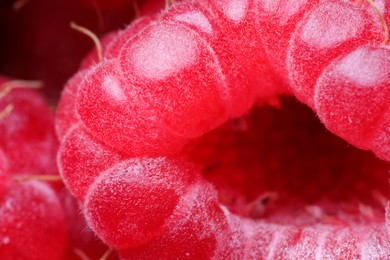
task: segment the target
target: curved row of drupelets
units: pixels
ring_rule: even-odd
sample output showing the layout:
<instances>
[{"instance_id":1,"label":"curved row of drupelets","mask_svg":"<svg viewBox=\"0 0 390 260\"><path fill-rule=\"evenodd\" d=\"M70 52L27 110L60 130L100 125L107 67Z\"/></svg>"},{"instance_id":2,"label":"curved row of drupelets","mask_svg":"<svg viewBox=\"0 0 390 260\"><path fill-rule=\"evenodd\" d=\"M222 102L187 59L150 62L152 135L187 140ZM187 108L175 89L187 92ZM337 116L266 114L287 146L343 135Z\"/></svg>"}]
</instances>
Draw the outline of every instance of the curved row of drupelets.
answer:
<instances>
[{"instance_id":1,"label":"curved row of drupelets","mask_svg":"<svg viewBox=\"0 0 390 260\"><path fill-rule=\"evenodd\" d=\"M387 103L389 71L386 67L388 50L365 38L368 26L373 25L373 35L382 36L380 26L369 9L363 9L342 1L310 1L296 8L296 12L275 20L255 18L258 13L276 18L273 7L292 1L245 1L242 9L227 5L228 1L212 1L199 4L195 2L179 4L160 15L158 19L145 17L110 39L104 46L105 59L99 65L88 67L88 63L66 86L59 108L57 129L62 142L59 157L60 171L72 193L85 203L87 217L91 226L106 243L121 250L122 257L129 258L145 257L152 252L163 257L172 258L174 254L208 258L212 256L228 258L258 256L266 257L276 255L277 250L264 255L262 247L271 248L275 245L282 245L279 238L285 236L283 225L268 242L260 243L255 231L258 224L245 225L219 206L215 191L201 179L199 172L183 159L167 157L128 159L146 156L161 156L177 154L189 138L200 136L231 118L246 113L257 98L267 98L287 91L283 82L278 81L279 75L289 75L285 80L293 83L294 94L314 109L329 128L349 141L351 130L361 135L350 143L369 149L386 159L388 111ZM310 33L312 16L334 7L337 15L343 8L354 11L348 18L362 14L371 18L354 24L358 29L352 33L348 30L344 37L336 37L338 48L332 49L332 44L316 39ZM366 89L350 83L345 77L342 83L338 77L344 64L365 64L368 58L370 66L364 66L383 81L381 86L375 78ZM367 126L356 122L356 118L373 119L383 130L382 138L360 140L362 132L368 134ZM317 56L321 51L302 40L302 36L328 49L321 57L327 57L337 49L339 53L322 65ZM387 233L377 232L355 242L359 247L372 246L370 236L387 241ZM358 238L353 227L343 226L339 239ZM275 25L264 21L278 21L283 35L275 38L276 31L267 31ZM330 126L347 116L349 125L335 130ZM295 236L291 244L304 246L305 237ZM337 253L341 245L329 241L328 250ZM366 85L357 72L350 80ZM335 225L324 225L329 232L338 232ZM317 66L316 75L308 75L308 68ZM374 95L366 106L356 103ZM339 32L347 21L341 21L334 32ZM274 52L269 47L273 45L286 47ZM319 233L313 228L313 237L321 241ZM243 248L250 239L256 246ZM267 225L258 229L259 234L268 230ZM357 233L363 234L370 229L368 225ZM373 56L382 59L379 67ZM370 87L375 89L370 96L366 92ZM335 95L349 97L335 100ZM357 111L357 107L366 107L365 111ZM382 253L388 252L390 248L383 248ZM267 60L273 60L273 69ZM305 230L298 228L297 235ZM339 88L343 82L346 88ZM260 47L263 43L265 54ZM311 60L302 59L313 56ZM372 226L382 227L380 223Z\"/></svg>"},{"instance_id":2,"label":"curved row of drupelets","mask_svg":"<svg viewBox=\"0 0 390 260\"><path fill-rule=\"evenodd\" d=\"M350 143L362 149L373 151L380 158L389 162L390 158L390 53L388 42L388 31L386 24L390 24L390 1L386 0L375 1L375 6L370 5L369 1L363 1L360 5L353 1L340 1L336 0L324 1L315 0L298 2L287 0L279 1L259 1L259 11L261 23L260 29L264 35L262 43L269 59L274 61L272 65L279 75L285 75L293 94L300 100L312 108L327 128Z\"/></svg>"},{"instance_id":3,"label":"curved row of drupelets","mask_svg":"<svg viewBox=\"0 0 390 260\"><path fill-rule=\"evenodd\" d=\"M41 86L39 82L16 80L0 76L0 211L0 259L29 259L32 255L37 259L62 259L66 251L68 235L64 209L55 191L53 186L33 178L29 180L30 176L45 176L52 177L56 170L55 157L58 144L53 128L54 122L54 116L43 97L32 89Z\"/></svg>"},{"instance_id":4,"label":"curved row of drupelets","mask_svg":"<svg viewBox=\"0 0 390 260\"><path fill-rule=\"evenodd\" d=\"M84 196L85 214L90 225L105 242L116 248L124 259L153 259L156 255L163 259L180 259L184 256L199 259L209 259L213 257L217 259L296 259L296 257L331 256L340 256L351 259L371 259L379 256L384 257L390 253L390 240L381 212L374 212L374 216L369 214L366 221L357 222L347 217L343 220L329 218L325 215L313 214L311 224L306 226L277 223L272 224L267 221L250 221L233 215L219 204L216 189L202 179L200 171L183 158L171 157L153 158L127 159L117 163L97 176L93 183L84 183L80 186L90 185ZM94 162L85 167L105 166L111 160L116 158L103 147L96 144L81 151L85 155L80 159L86 162ZM75 179L86 179L79 171L78 175ZM75 127L74 138L80 138ZM101 159L101 164L97 163Z\"/></svg>"},{"instance_id":5,"label":"curved row of drupelets","mask_svg":"<svg viewBox=\"0 0 390 260\"><path fill-rule=\"evenodd\" d=\"M134 31L139 30L132 27L119 34L107 47L106 53L108 58L90 70L78 87L77 106L78 113L85 127L100 141L131 156L149 156L175 154L187 143L190 138L198 137L220 125L230 118L246 114L257 98L273 96L280 91L277 84L272 83L278 79L271 71L260 46L260 37L254 37L256 30L254 15L248 15L244 21L228 25L228 18L216 7L198 6L192 2L179 5L160 16L158 22L145 19L141 22L144 26L139 33L134 35ZM229 34L224 30L225 26L229 28ZM135 36L126 41L131 34Z\"/></svg>"},{"instance_id":6,"label":"curved row of drupelets","mask_svg":"<svg viewBox=\"0 0 390 260\"><path fill-rule=\"evenodd\" d=\"M192 2L179 5L161 16L158 23L145 17L119 35L112 35L104 62L90 74L81 86L78 96L78 108L84 125L101 141L132 156L143 156L173 154L180 150L189 138L197 137L220 125L229 118L240 116L249 110L256 98L263 99L287 92L285 81L296 97L314 109L327 128L357 147L374 151L377 156L385 160L389 160L389 101L389 49L385 46L380 46L384 38L380 18L371 6L339 1L309 1L297 6L295 12L287 14L280 11L279 5L292 6L288 0L270 4L265 1L249 1L245 10L259 10L241 14L243 20L236 24L233 19L239 19L239 13L227 12L231 17L217 11L211 14L209 10L218 10L218 2L211 1L214 6L198 6ZM108 89L103 86L101 78L114 79L119 87ZM96 113L105 104L109 109ZM383 17L388 18L388 11L384 8ZM129 35L142 30L128 41ZM257 46L264 46L265 52ZM115 99L122 94L122 100Z\"/></svg>"}]
</instances>

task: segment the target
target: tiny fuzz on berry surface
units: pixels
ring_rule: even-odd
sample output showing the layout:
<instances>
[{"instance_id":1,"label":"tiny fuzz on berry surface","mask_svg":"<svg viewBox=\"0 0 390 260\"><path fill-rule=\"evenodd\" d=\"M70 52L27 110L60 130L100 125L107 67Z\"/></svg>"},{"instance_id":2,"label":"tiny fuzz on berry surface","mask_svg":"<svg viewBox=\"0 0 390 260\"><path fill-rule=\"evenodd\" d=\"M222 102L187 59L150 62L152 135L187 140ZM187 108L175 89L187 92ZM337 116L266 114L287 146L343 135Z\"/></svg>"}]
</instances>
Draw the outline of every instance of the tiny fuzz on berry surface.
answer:
<instances>
[{"instance_id":1,"label":"tiny fuzz on berry surface","mask_svg":"<svg viewBox=\"0 0 390 260\"><path fill-rule=\"evenodd\" d=\"M67 82L57 118L57 131L61 144L58 160L61 174L70 190L85 206L84 212L92 230L124 259L180 259L185 257L203 259L308 259L325 257L349 259L371 258L384 259L390 255L390 240L384 206L389 196L388 178L390 155L390 108L388 28L390 13L388 0L369 1L359 4L354 1L330 0L292 1L243 0L188 1L182 0L156 13L148 13L123 30L108 35L101 41L102 59L90 54L77 74ZM274 103L274 108L263 106ZM306 105L298 104L292 97Z\"/></svg>"}]
</instances>

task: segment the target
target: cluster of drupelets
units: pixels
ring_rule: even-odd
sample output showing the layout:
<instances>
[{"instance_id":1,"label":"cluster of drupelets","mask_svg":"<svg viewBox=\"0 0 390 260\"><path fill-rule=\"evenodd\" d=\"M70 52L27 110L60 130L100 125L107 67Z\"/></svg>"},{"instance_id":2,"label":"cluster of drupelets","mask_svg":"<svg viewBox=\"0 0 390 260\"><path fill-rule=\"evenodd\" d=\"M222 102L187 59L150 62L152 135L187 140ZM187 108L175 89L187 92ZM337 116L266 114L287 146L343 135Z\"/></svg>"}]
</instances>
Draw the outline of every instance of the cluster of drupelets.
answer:
<instances>
[{"instance_id":1,"label":"cluster of drupelets","mask_svg":"<svg viewBox=\"0 0 390 260\"><path fill-rule=\"evenodd\" d=\"M29 88L38 86L33 82L14 81L4 78L0 78L0 104L3 109L0 119L0 134L1 138L0 149L0 258L5 259L20 258L28 258L30 254L36 255L38 259L42 259L46 255L51 258L58 259L57 252L63 255L65 248L67 236L65 215L60 200L51 186L41 181L27 181L26 177L36 174L47 175L56 173L55 157L58 144L54 131L54 116L42 97Z\"/></svg>"},{"instance_id":2,"label":"cluster of drupelets","mask_svg":"<svg viewBox=\"0 0 390 260\"><path fill-rule=\"evenodd\" d=\"M2 110L0 117L0 235L0 259L65 259L89 259L84 256L97 258L109 252L108 247L99 241L88 227L82 214L78 203L65 188L58 173L55 159L58 148L58 143L54 127L54 115L52 110L41 95L35 89L41 87L41 82L14 80L0 77L0 106Z\"/></svg>"},{"instance_id":3,"label":"cluster of drupelets","mask_svg":"<svg viewBox=\"0 0 390 260\"><path fill-rule=\"evenodd\" d=\"M332 0L326 1L219 1L181 1L160 14L142 16L125 29L111 34L102 40L102 60L90 57L84 62L80 70L66 85L58 110L57 128L61 142L58 160L61 175L72 194L84 204L86 217L91 227L104 242L117 249L123 258L141 259L158 256L164 258L228 259L269 258L297 258L332 255L349 258L383 257L390 254L389 236L382 221L350 227L343 225L321 223L311 226L301 227L252 222L231 214L218 202L216 190L202 178L201 174L181 152L188 143L221 125L229 119L243 116L257 102L271 102L280 94L292 94L313 109L328 129L359 148L373 151L380 158L390 161L390 88L390 51L387 46L388 36L386 21L389 17L389 1L361 2ZM296 245L288 253L283 245ZM385 241L379 247L378 240Z\"/></svg>"},{"instance_id":4,"label":"cluster of drupelets","mask_svg":"<svg viewBox=\"0 0 390 260\"><path fill-rule=\"evenodd\" d=\"M255 220L234 214L220 203L216 189L202 175L201 171L184 152L191 142L222 125L230 119L242 117L257 103L275 103L279 95L292 95L313 109L326 128L356 147L371 151L384 161L390 161L390 55L387 24L390 20L390 0L367 1L317 0L304 1L282 0L230 0L186 1L182 0L157 14L145 14L124 29L110 34L103 39L100 46L84 60L79 71L66 83L57 112L56 129L60 144L57 160L60 173L69 191L82 203L85 216L90 227L108 246L114 248L123 259L314 259L327 257L345 259L387 259L390 255L390 235L383 214L363 205L351 215L364 213L369 220L359 221L342 211L335 213L337 221L323 221L321 205L308 209L316 218L301 216L301 224L291 224L280 221ZM50 216L55 231L65 224L59 208L56 216ZM35 181L17 185L44 186ZM45 174L44 169L39 168L32 172ZM48 201L53 204L60 208L60 202ZM6 115L1 123L12 118ZM18 106L15 100L12 111Z\"/></svg>"}]
</instances>

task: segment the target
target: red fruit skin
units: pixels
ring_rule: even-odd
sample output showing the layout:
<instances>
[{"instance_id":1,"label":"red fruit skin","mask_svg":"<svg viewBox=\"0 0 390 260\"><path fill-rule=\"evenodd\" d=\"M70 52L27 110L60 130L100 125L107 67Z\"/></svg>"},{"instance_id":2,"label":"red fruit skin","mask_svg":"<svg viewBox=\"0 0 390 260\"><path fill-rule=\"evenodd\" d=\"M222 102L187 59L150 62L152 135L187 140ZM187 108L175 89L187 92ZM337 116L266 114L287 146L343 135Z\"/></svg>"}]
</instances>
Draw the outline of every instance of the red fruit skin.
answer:
<instances>
[{"instance_id":1,"label":"red fruit skin","mask_svg":"<svg viewBox=\"0 0 390 260\"><path fill-rule=\"evenodd\" d=\"M246 74L240 72L252 63L251 56L259 53L264 56L260 50L231 57L238 44L228 38L239 38L246 27L250 32L259 33L251 28L257 21L250 21L249 9L254 3L242 1L240 8L231 8L231 1L216 1L206 3L180 4L151 23L123 44L112 39L115 58L92 68L78 90L76 105L81 120L88 133L98 140L131 156L154 156L178 152L188 138L197 137L216 127L233 115L241 115L251 107L256 97L263 95L267 97L286 91L284 84L273 84L256 92L249 86L262 80L246 82ZM166 259L183 258L187 253L196 258L211 258L223 251L219 245L233 230L221 214L216 199L210 211L205 200L200 199L198 216L204 212L202 223L215 218L221 225L216 228L223 239L214 234L209 226L200 227L189 219L192 211L187 208L176 215L177 204L181 205L179 196L166 187L161 187L149 180L144 183L130 174L113 174L115 166L99 176L89 190L86 201L86 212L91 226L107 243L121 249L122 258L136 259L159 256ZM307 5L297 2L297 9L290 14L295 23L283 28L287 35L278 39L289 43L283 48L274 68L289 76L285 77L295 84L292 90L299 99L313 108L321 107L327 117L328 102L335 91L324 89L317 100L315 85L323 70L337 60L339 56L354 50L357 46L368 43L378 44L382 30L377 21L373 22L372 10L360 9L346 2L324 1L314 7L315 0ZM374 253L382 256L386 255L388 236L377 231L382 227L375 224L356 231L343 223L306 229L274 227L282 229L280 233L259 228L257 236L253 230L245 230L248 239L263 239L264 232L268 232L264 240L269 238L268 251L263 256L264 246L254 253L256 260L260 256L274 258L312 257L321 256L322 252L314 254L310 249L319 248L324 244L330 245L322 251L334 256L341 254L347 258L360 257L357 248L365 248L368 255L373 252L371 238L375 238L384 248L382 252ZM376 130L380 133L375 145L387 149L388 116ZM208 30L209 25L219 37L226 37L226 45L217 46ZM158 220L154 222L147 217L147 223L140 223L141 216L149 216L156 211ZM319 37L312 33L317 25L328 38ZM346 116L345 106L353 106L348 103L336 109L341 117ZM179 234L173 225L184 219L189 220L178 228L185 232ZM199 76L208 83L205 88L197 89ZM325 23L328 27L316 23L317 18L326 19L336 23ZM130 199L138 206L142 202L151 206L136 207L125 202ZM191 18L191 10L203 17L198 20ZM259 71L270 71L265 60ZM239 59L237 71L228 67ZM326 237L330 241L323 242L324 236L333 233L338 238ZM251 45L258 42L251 40L250 34L244 37ZM350 131L347 127L341 126L337 132ZM177 246L177 239L186 241L185 245ZM117 212L133 212L132 216L126 216ZM136 228L129 226L128 219L137 224ZM358 118L364 118L360 112L353 110ZM212 20L209 7L218 19ZM245 73L256 75L257 69ZM334 36L331 31L344 32ZM200 236L203 232L212 235L205 237ZM216 100L216 104L208 104L209 100ZM269 237L272 232L277 233L274 238ZM281 249L290 248L295 248L289 252ZM248 19L240 24L242 16ZM353 21L353 26L348 27L349 20ZM111 219L119 219L118 223L113 223ZM207 72L211 75L197 75ZM382 152L381 148L376 150L378 154ZM369 233L373 228L377 233ZM318 44L313 47L309 42ZM201 96L194 97L199 91ZM234 86L246 86L241 89ZM382 105L382 98L377 104ZM162 202L162 195L167 199ZM252 253L248 248L245 253ZM366 26L372 29L365 31ZM359 23L359 18L365 21Z\"/></svg>"},{"instance_id":2,"label":"red fruit skin","mask_svg":"<svg viewBox=\"0 0 390 260\"><path fill-rule=\"evenodd\" d=\"M191 169L190 165L181 159L172 159L160 157L156 158L133 159L125 161L112 167L100 175L89 189L85 202L85 210L86 218L90 226L105 243L115 248L126 248L144 244L158 235L164 232L164 224L172 214L187 186L194 181L195 175L194 169Z\"/></svg>"},{"instance_id":3,"label":"red fruit skin","mask_svg":"<svg viewBox=\"0 0 390 260\"><path fill-rule=\"evenodd\" d=\"M288 193L287 198L297 197L308 204L315 203L325 195L335 201L346 201L351 195L360 201L371 204L373 186L385 196L388 192L388 180L389 165L366 152L351 147L344 141L325 130L312 111L292 98L281 98L281 110L270 107L255 107L248 116L229 122L186 147L185 151L191 160L201 165L206 179L217 187L220 202L233 212L242 215L239 211L240 205L245 207L247 203L255 201L265 193L271 195L271 200L275 191L282 194Z\"/></svg>"},{"instance_id":4,"label":"red fruit skin","mask_svg":"<svg viewBox=\"0 0 390 260\"><path fill-rule=\"evenodd\" d=\"M80 125L75 125L72 129L68 131L67 135L63 138L61 146L58 152L57 161L60 175L61 175L65 184L72 194L74 196L80 200L84 201L86 193L96 178L104 171L124 159L125 157L119 154L115 151L97 142L91 138Z\"/></svg>"},{"instance_id":5,"label":"red fruit skin","mask_svg":"<svg viewBox=\"0 0 390 260\"><path fill-rule=\"evenodd\" d=\"M130 156L140 156L164 154L171 154L177 152L185 143L185 139L175 136L160 127L161 123L157 119L157 115L148 107L149 105L138 92L143 90L134 89L130 82L124 82L120 67L113 59L112 61L100 64L91 71L80 87L77 98L76 107L82 121L87 130L93 137L106 144L125 153ZM96 113L97 109L101 112Z\"/></svg>"},{"instance_id":6,"label":"red fruit skin","mask_svg":"<svg viewBox=\"0 0 390 260\"><path fill-rule=\"evenodd\" d=\"M209 45L194 32L187 27L173 21L168 23L163 20L157 24L146 28L123 46L119 57L119 61L124 75L124 80L134 86L139 96L146 97L144 101L161 121L159 127L166 128L175 134L185 137L197 137L214 128L227 118L227 112L224 106L227 97L226 86L221 77L217 58L213 53ZM210 98L214 102L209 102Z\"/></svg>"},{"instance_id":7,"label":"red fruit skin","mask_svg":"<svg viewBox=\"0 0 390 260\"><path fill-rule=\"evenodd\" d=\"M212 186L203 181L200 181L188 188L185 195L181 197L179 204L166 225L166 231L151 241L142 246L125 250L120 250L119 253L122 259L155 259L157 258L166 260L173 259L242 259L243 255L243 241L232 235L226 216L217 201L216 192Z\"/></svg>"},{"instance_id":8,"label":"red fruit skin","mask_svg":"<svg viewBox=\"0 0 390 260\"><path fill-rule=\"evenodd\" d=\"M387 231L390 232L390 201L388 201L386 205L385 220L385 226Z\"/></svg>"},{"instance_id":9,"label":"red fruit skin","mask_svg":"<svg viewBox=\"0 0 390 260\"><path fill-rule=\"evenodd\" d=\"M68 190L65 189L58 194L62 202L65 213L68 226L68 245L65 258L63 259L70 260L80 260L79 252L81 252L91 259L100 259L109 248L101 241L89 227L86 222L83 212L83 208L81 204L70 194ZM119 259L113 251L107 259Z\"/></svg>"},{"instance_id":10,"label":"red fruit skin","mask_svg":"<svg viewBox=\"0 0 390 260\"><path fill-rule=\"evenodd\" d=\"M244 1L239 8L232 6L230 1L221 1L206 3L180 3L160 16L154 17L155 23L139 22L146 28L128 29L136 34L121 46L122 40L117 40L128 34L119 34L108 42L114 54L120 49L118 59L107 61L88 73L87 80L82 81L82 90L78 91L76 105L81 120L88 131L98 140L131 156L152 156L177 153L190 138L198 137L220 125L230 117L235 117L247 112L257 98L272 98L274 95L287 92L283 81L277 80L275 74L269 70L270 66L265 53L276 57L276 72L289 75L294 95L314 109L314 85L324 67L334 60L337 56L367 42L377 44L383 39L383 29L373 8L335 0L318 3L313 1L307 4L286 2L293 8L291 12L267 2L257 6L251 1ZM266 25L264 15L257 21L256 12L250 11L256 6L261 10L267 10L268 17L274 15L276 9L288 17L278 17L277 21L283 25L283 37L265 37L263 41L266 51L253 46L261 45L259 38L266 31L256 28ZM386 124L376 140L375 147L386 147L385 139L387 129ZM279 56L271 54L277 50L272 47L272 41L276 41L276 45L284 49ZM238 47L237 38L244 39L247 45ZM233 56L229 54L238 50L244 50ZM254 85L262 85L255 91ZM284 59L285 65L278 64ZM102 106L107 108L101 112ZM336 35L335 31L343 32ZM208 102L209 98L215 102Z\"/></svg>"},{"instance_id":11,"label":"red fruit skin","mask_svg":"<svg viewBox=\"0 0 390 260\"><path fill-rule=\"evenodd\" d=\"M242 1L239 8L235 9L226 1L200 1L196 2L184 2L164 14L160 19L164 20L177 22L190 28L198 34L199 40L205 41L215 59L220 71L220 76L224 81L224 105L228 111L229 116L233 117L237 117L247 112L254 102L257 94L263 97L276 94L274 79L274 73L269 69L269 65L260 44L260 37L255 25L256 21L254 9L254 1ZM236 41L239 37L240 41Z\"/></svg>"},{"instance_id":12,"label":"red fruit skin","mask_svg":"<svg viewBox=\"0 0 390 260\"><path fill-rule=\"evenodd\" d=\"M5 154L1 148L0 151L0 199L2 198L4 194L6 194L7 191L10 185L10 177L8 173L9 163L7 158Z\"/></svg>"},{"instance_id":13,"label":"red fruit skin","mask_svg":"<svg viewBox=\"0 0 390 260\"><path fill-rule=\"evenodd\" d=\"M55 259L59 260L63 259L67 242L67 228L63 208L55 192L47 184L37 181L31 181L20 183L14 183L5 196L1 199L0 208L0 259L31 259L31 257L38 260Z\"/></svg>"},{"instance_id":14,"label":"red fruit skin","mask_svg":"<svg viewBox=\"0 0 390 260\"><path fill-rule=\"evenodd\" d=\"M379 45L383 40L383 29L381 23L378 22L378 16L370 6L359 6L352 2L344 2L335 0L320 3L308 12L306 16L302 19L292 35L289 42L286 61L294 95L303 102L314 108L313 100L315 83L320 75L325 66L331 62L341 54L348 53L357 47L368 43Z\"/></svg>"},{"instance_id":15,"label":"red fruit skin","mask_svg":"<svg viewBox=\"0 0 390 260\"><path fill-rule=\"evenodd\" d=\"M79 87L91 68L100 63L96 47L95 46L90 52L82 61L78 72L73 77L69 79L64 88L61 95L61 98L58 105L56 115L56 125L55 123L57 137L61 141L68 130L74 125L80 122L79 116L76 109L76 99ZM117 57L124 43L132 37L146 25L150 22L151 18L149 17L143 17L132 22L130 26L124 30L108 33L101 41L103 59L106 60L112 59Z\"/></svg>"},{"instance_id":16,"label":"red fruit skin","mask_svg":"<svg viewBox=\"0 0 390 260\"><path fill-rule=\"evenodd\" d=\"M11 175L42 174L53 174L57 173L57 169L55 160L58 144L54 131L54 117L53 113L41 95L25 86L21 85L19 89L14 89L7 95L0 99L0 111L4 109L11 103L14 107L9 115L0 120L0 148L3 149L9 160L9 172ZM7 85L8 79L0 78L0 91L4 89Z\"/></svg>"},{"instance_id":17,"label":"red fruit skin","mask_svg":"<svg viewBox=\"0 0 390 260\"><path fill-rule=\"evenodd\" d=\"M318 5L318 0L297 1L295 0L266 0L264 1L257 1L257 28L261 37L261 43L268 58L271 62L270 65L275 71L278 77L285 84L289 82L288 71L286 64L286 60L289 43L289 41L297 25L302 18L310 10L316 5ZM292 91L286 89L286 92Z\"/></svg>"},{"instance_id":18,"label":"red fruit skin","mask_svg":"<svg viewBox=\"0 0 390 260\"><path fill-rule=\"evenodd\" d=\"M215 1L208 1L210 6L217 15L214 19L209 18L216 31L210 39L212 47L216 52L221 64L221 69L226 78L227 84L229 87L231 98L227 103L231 106L230 115L234 119L247 113L254 104L253 98L262 99L266 99L286 92L285 88L278 77L272 69L270 65L273 61L266 56L261 41L263 34L259 31L257 26L258 20L258 13L256 9L257 1L246 0L238 2L229 0L219 0Z\"/></svg>"},{"instance_id":19,"label":"red fruit skin","mask_svg":"<svg viewBox=\"0 0 390 260\"><path fill-rule=\"evenodd\" d=\"M61 96L56 112L55 125L56 134L59 141L61 142L66 134L73 126L77 125L80 121L79 116L76 110L75 103L76 98L79 86L87 74L87 70L82 70L77 73L68 81L63 90Z\"/></svg>"},{"instance_id":20,"label":"red fruit skin","mask_svg":"<svg viewBox=\"0 0 390 260\"><path fill-rule=\"evenodd\" d=\"M120 52L121 52L122 48L127 41L131 40L134 36L145 28L154 20L153 17L155 16L146 15L138 18L133 21L132 22L129 26L122 30L118 31L116 37L111 40L112 41L107 42L105 56L106 59L113 59L118 58Z\"/></svg>"},{"instance_id":21,"label":"red fruit skin","mask_svg":"<svg viewBox=\"0 0 390 260\"><path fill-rule=\"evenodd\" d=\"M339 204L333 209L325 204L318 207L322 210L319 215L313 215L303 212L297 214L307 214L307 220L310 220L306 224L292 223L299 219L303 221L302 216L294 216L288 208L285 213L281 215L279 220L275 218L254 221L246 219L241 221L247 236L247 247L245 259L311 259L316 257L320 259L386 259L390 252L390 238L383 219L383 212L376 212L377 217L364 219L362 212L355 212L351 214L345 214ZM326 215L333 210L335 212L340 211L338 216ZM295 207L291 204L286 207Z\"/></svg>"},{"instance_id":22,"label":"red fruit skin","mask_svg":"<svg viewBox=\"0 0 390 260\"><path fill-rule=\"evenodd\" d=\"M85 126L96 138L110 146L134 156L139 156L174 153L182 146L183 138L198 137L218 126L229 117L243 115L259 96L267 98L280 92L272 82L272 76L264 79L265 75L272 74L268 69L267 61L261 49L254 47L258 45L252 34L256 33L254 13L250 12L252 2L248 2L240 14L233 14L227 2L188 5L183 2L162 15L158 23L152 23L142 30L134 29L137 33L120 47L121 41L112 40L112 50L121 49L117 60L109 60L100 65L100 68L90 72L78 94L77 109ZM101 90L96 91L96 87L101 85L109 78L116 78L120 83L107 83L105 88L112 86L118 96L123 96L122 100L110 97ZM234 38L243 37L242 32L244 28L247 46L240 48ZM229 55L233 50L246 50L234 56ZM106 111L94 112L100 107L107 107ZM226 34L225 27L229 27L231 34ZM215 17L210 13L209 9L215 10ZM221 36L227 44L221 45ZM256 90L255 85L260 85L261 90ZM117 35L120 39L126 33ZM257 59L248 59L248 57L260 57ZM119 61L121 70L116 66ZM238 64L233 69L231 64ZM150 137L144 138L146 132ZM137 144L143 142L142 148ZM156 146L161 148L155 152Z\"/></svg>"},{"instance_id":23,"label":"red fruit skin","mask_svg":"<svg viewBox=\"0 0 390 260\"><path fill-rule=\"evenodd\" d=\"M371 150L379 157L384 160L390 161L390 107L389 103L390 97L390 52L388 48L384 48L369 46L362 46L346 54L334 61L325 69L315 85L315 90L314 101L317 114L321 120L329 130L345 139L350 143L358 147Z\"/></svg>"},{"instance_id":24,"label":"red fruit skin","mask_svg":"<svg viewBox=\"0 0 390 260\"><path fill-rule=\"evenodd\" d=\"M380 57L376 62L374 53L370 59L368 55L353 58L360 64L372 64L376 68L383 66L380 72L368 67L363 71L363 67L358 68L362 72L359 77L352 67L348 73L345 65L343 74L350 73L348 83L339 81L338 77L343 77L339 72L333 71L343 57L351 57L357 50L365 47L374 48L384 41L384 30L381 18L389 24L389 8L390 2L386 0L374 1L374 7L367 3L357 4L355 2L331 0L327 1L299 1L282 0L278 1L264 1L259 3L260 17L259 29L264 35L262 42L268 57L274 61L273 66L278 74L291 84L291 90L297 98L315 110L320 109L317 113L327 128L350 143L362 149L372 150L378 157L384 160L389 160L389 121L386 110L388 97L388 88L384 80L388 77L388 65L384 60L388 58ZM365 77L372 81L371 86L365 91L360 83L354 81ZM338 74L330 76L331 72ZM350 78L355 73L354 78ZM340 84L346 87L342 88Z\"/></svg>"}]
</instances>

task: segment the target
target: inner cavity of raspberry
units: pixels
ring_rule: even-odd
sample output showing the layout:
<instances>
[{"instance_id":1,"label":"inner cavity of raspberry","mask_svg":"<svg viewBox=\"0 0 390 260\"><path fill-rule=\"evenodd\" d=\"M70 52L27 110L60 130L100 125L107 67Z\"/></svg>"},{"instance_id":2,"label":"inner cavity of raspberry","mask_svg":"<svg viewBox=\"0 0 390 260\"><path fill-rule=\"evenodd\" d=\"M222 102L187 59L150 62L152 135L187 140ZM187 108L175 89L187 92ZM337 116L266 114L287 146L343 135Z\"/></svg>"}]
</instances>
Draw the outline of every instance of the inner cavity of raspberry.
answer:
<instances>
[{"instance_id":1,"label":"inner cavity of raspberry","mask_svg":"<svg viewBox=\"0 0 390 260\"><path fill-rule=\"evenodd\" d=\"M376 158L373 154L359 150L327 131L310 109L291 98L282 98L280 108L266 106L256 107L245 117L234 119L217 129L188 145L185 150L191 159L202 167L204 177L212 183L218 191L220 203L228 208L231 212L244 217L266 220L275 223L306 224L322 222L353 222L360 223L383 222L385 209L389 194L389 164Z\"/></svg>"}]
</instances>

